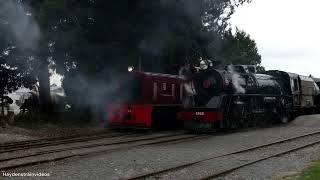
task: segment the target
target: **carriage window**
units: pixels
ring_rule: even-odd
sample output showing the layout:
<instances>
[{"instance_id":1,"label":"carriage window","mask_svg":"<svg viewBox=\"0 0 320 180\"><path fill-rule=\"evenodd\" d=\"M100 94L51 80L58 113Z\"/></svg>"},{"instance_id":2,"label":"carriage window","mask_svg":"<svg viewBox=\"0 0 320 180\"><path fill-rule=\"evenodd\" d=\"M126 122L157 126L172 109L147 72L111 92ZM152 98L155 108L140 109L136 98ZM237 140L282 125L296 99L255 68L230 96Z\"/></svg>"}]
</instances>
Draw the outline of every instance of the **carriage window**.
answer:
<instances>
[{"instance_id":1,"label":"carriage window","mask_svg":"<svg viewBox=\"0 0 320 180\"><path fill-rule=\"evenodd\" d=\"M166 83L162 83L162 90L165 91L167 90L167 84Z\"/></svg>"}]
</instances>

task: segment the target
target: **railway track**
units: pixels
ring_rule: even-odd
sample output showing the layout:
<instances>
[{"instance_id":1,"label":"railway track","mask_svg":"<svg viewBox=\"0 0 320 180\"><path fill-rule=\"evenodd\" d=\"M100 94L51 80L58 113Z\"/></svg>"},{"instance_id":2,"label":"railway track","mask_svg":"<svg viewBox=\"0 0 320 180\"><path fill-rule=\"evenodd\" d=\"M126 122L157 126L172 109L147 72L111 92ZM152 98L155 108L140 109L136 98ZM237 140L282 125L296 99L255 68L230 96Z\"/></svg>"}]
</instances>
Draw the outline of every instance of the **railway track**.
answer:
<instances>
[{"instance_id":1,"label":"railway track","mask_svg":"<svg viewBox=\"0 0 320 180\"><path fill-rule=\"evenodd\" d=\"M47 138L32 140L23 141L6 143L0 144L0 153L11 152L19 150L25 150L33 148L42 147L44 147L50 145L69 144L67 143L81 142L100 139L106 138L117 137L121 137L131 135L133 135L133 133L124 133L111 132L107 133L100 133L90 134L78 136L58 137L54 138Z\"/></svg>"},{"instance_id":2,"label":"railway track","mask_svg":"<svg viewBox=\"0 0 320 180\"><path fill-rule=\"evenodd\" d=\"M121 178L130 180L154 178L159 179L162 177L171 178L180 178L175 176L177 172L181 170L185 170L184 172L188 171L188 168L190 168L190 171L194 170L198 168L200 172L202 167L196 167L202 164L210 162L215 161L219 162L217 165L221 165L220 162L228 161L228 157L242 156L246 153L251 153L255 151L262 151L267 148L271 148L275 145L274 149L278 146L298 140L302 140L305 138L310 138L314 136L320 136L320 131L315 132L298 136L281 140L274 142L261 145L224 154L205 158L200 160L182 164L153 172L149 172L142 174L135 175L130 177L125 177ZM201 180L213 179L219 177L224 176L242 168L270 159L276 157L294 152L314 145L320 144L319 137L318 139L308 142L307 141L301 145L295 146L291 146L280 151L276 151L268 155L256 158L253 158L249 160L245 160L245 162L235 163L231 163L233 166L226 167L222 168L210 167L211 169L215 168L219 170L209 173L207 171L205 176L197 176L193 179L203 179Z\"/></svg>"},{"instance_id":3,"label":"railway track","mask_svg":"<svg viewBox=\"0 0 320 180\"><path fill-rule=\"evenodd\" d=\"M76 156L81 156L105 152L111 152L141 146L181 141L193 139L198 139L199 135L186 134L185 132L178 132L170 133L165 133L129 134L114 134L110 133L93 136L75 137L65 139L61 138L51 139L44 139L38 142L36 140L13 143L6 144L2 144L0 150L0 170L4 170L24 166L46 162L55 161ZM199 137L204 137L204 135Z\"/></svg>"}]
</instances>

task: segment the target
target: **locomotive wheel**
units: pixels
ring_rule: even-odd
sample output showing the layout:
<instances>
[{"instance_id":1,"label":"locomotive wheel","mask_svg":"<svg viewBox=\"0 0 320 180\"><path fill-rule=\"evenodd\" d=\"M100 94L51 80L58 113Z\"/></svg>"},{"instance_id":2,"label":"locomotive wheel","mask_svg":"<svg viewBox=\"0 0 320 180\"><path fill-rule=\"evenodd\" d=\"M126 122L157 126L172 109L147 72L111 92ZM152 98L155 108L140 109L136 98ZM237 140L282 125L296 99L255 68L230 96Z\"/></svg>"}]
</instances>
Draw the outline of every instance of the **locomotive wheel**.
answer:
<instances>
[{"instance_id":1,"label":"locomotive wheel","mask_svg":"<svg viewBox=\"0 0 320 180\"><path fill-rule=\"evenodd\" d=\"M247 107L243 107L242 116L240 119L241 119L240 124L241 122L241 128L248 128L249 126L249 117L250 119L249 114L248 110L249 111Z\"/></svg>"},{"instance_id":2,"label":"locomotive wheel","mask_svg":"<svg viewBox=\"0 0 320 180\"><path fill-rule=\"evenodd\" d=\"M271 112L266 112L262 114L261 118L260 118L258 123L260 127L266 127L271 124L272 124L271 122L274 117L273 118L273 113Z\"/></svg>"},{"instance_id":3,"label":"locomotive wheel","mask_svg":"<svg viewBox=\"0 0 320 180\"><path fill-rule=\"evenodd\" d=\"M233 111L232 125L230 126L233 128L248 128L249 126L248 114L248 110L247 106L244 106L240 107L235 107L235 109Z\"/></svg>"}]
</instances>

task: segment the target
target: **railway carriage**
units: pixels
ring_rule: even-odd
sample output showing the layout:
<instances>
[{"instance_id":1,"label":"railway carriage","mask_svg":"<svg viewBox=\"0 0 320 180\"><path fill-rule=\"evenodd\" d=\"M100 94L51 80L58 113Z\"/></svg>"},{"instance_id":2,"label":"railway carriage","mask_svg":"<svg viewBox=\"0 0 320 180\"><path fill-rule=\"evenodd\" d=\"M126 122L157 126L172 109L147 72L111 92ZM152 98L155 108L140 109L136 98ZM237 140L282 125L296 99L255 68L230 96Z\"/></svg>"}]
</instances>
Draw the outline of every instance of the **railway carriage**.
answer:
<instances>
[{"instance_id":1,"label":"railway carriage","mask_svg":"<svg viewBox=\"0 0 320 180\"><path fill-rule=\"evenodd\" d=\"M315 78L310 75L310 76L318 86L319 88L320 86L320 78Z\"/></svg>"},{"instance_id":2,"label":"railway carriage","mask_svg":"<svg viewBox=\"0 0 320 180\"><path fill-rule=\"evenodd\" d=\"M319 95L315 97L315 106L317 107L317 111L315 112L320 113L320 95ZM312 78L319 88L320 88L320 78L316 78L312 77ZM311 75L310 76L311 78Z\"/></svg>"},{"instance_id":3,"label":"railway carriage","mask_svg":"<svg viewBox=\"0 0 320 180\"><path fill-rule=\"evenodd\" d=\"M183 85L186 80L183 77L175 75L154 73L138 71L128 72L127 76L120 81L118 91L115 96L121 97L121 100L108 105L107 109L108 117L108 123L110 127L141 128L170 128L179 126L180 122L176 120L176 115L182 108L182 102L184 94L183 89Z\"/></svg>"},{"instance_id":4,"label":"railway carriage","mask_svg":"<svg viewBox=\"0 0 320 180\"><path fill-rule=\"evenodd\" d=\"M291 113L294 117L300 114L308 114L317 112L319 108L318 109L319 104L318 100L319 96L319 88L315 81L310 77L300 75L292 73L285 72L283 71L274 70L270 71L265 72L277 78L283 89L283 92L286 97L287 104L286 106L293 112Z\"/></svg>"}]
</instances>

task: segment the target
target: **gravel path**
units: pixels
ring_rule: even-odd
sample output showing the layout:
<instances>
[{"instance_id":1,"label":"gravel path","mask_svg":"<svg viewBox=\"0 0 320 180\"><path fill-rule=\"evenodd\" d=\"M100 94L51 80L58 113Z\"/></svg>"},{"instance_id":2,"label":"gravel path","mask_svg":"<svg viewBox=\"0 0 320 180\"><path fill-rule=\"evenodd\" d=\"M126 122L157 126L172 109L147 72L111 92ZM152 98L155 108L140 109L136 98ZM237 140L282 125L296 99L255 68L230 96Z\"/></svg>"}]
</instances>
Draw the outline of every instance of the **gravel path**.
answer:
<instances>
[{"instance_id":1,"label":"gravel path","mask_svg":"<svg viewBox=\"0 0 320 180\"><path fill-rule=\"evenodd\" d=\"M175 166L187 162L194 161L211 156L215 156L254 146L268 143L287 138L320 130L320 120L319 123L313 123L312 126L304 126L303 123L293 123L287 126L261 129L222 135L212 135L212 137L176 143L147 146L87 157L75 158L63 161L12 170L11 172L41 172L50 173L50 177L44 179L118 179ZM273 179L304 168L311 159L317 158L319 154L320 146L315 146L289 155L272 159L240 170L219 179ZM182 179L187 179L191 177L186 172L185 176L178 176ZM204 164L204 168L211 167ZM38 178L29 178L33 180ZM199 173L199 171L191 173Z\"/></svg>"}]
</instances>

